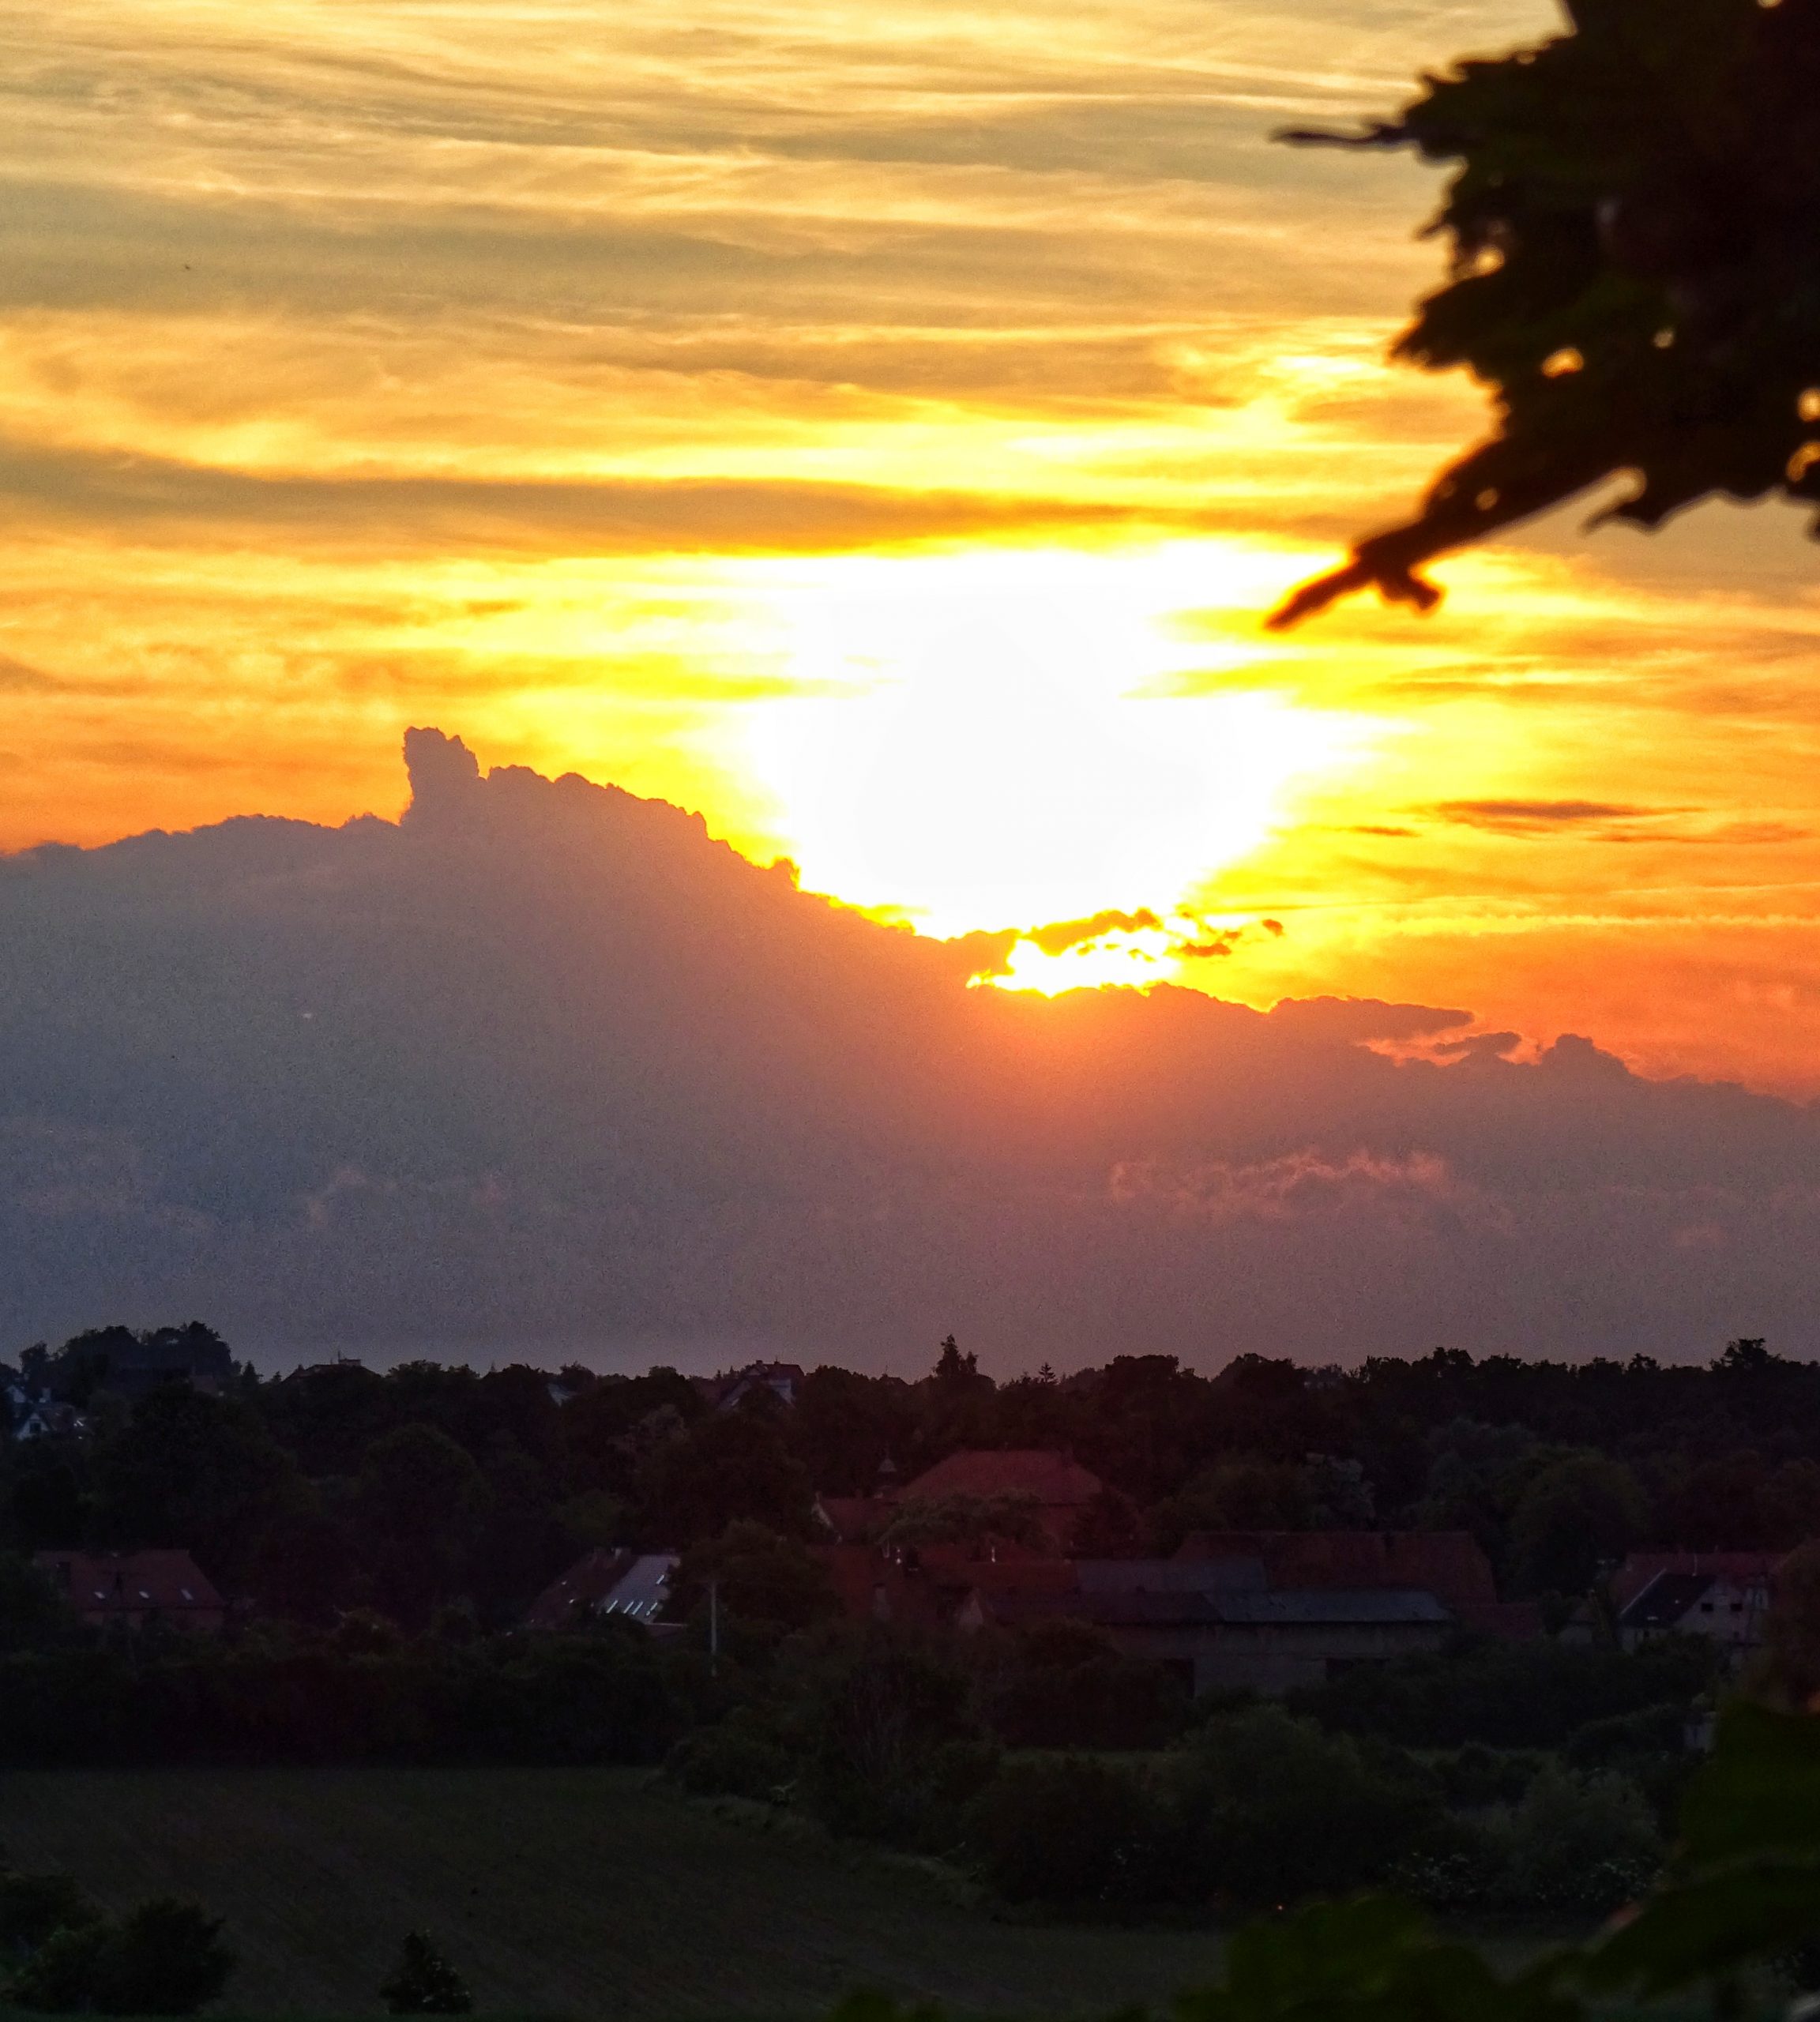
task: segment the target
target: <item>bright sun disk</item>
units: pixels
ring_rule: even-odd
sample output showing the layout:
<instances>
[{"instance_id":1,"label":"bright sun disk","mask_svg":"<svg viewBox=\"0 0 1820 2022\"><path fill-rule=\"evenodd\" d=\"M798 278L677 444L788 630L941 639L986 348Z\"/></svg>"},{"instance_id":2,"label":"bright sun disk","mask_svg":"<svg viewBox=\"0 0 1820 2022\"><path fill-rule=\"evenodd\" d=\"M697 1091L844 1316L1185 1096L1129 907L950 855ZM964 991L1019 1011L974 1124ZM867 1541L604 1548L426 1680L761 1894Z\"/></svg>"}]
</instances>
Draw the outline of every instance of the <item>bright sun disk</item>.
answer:
<instances>
[{"instance_id":1,"label":"bright sun disk","mask_svg":"<svg viewBox=\"0 0 1820 2022\"><path fill-rule=\"evenodd\" d=\"M1359 761L1377 727L1361 719L1298 706L1269 686L1270 644L1254 638L1254 614L1281 558L1224 543L1197 542L1138 551L1069 553L1023 551L844 558L773 593L795 693L750 712L746 757L775 805L775 823L808 887L897 915L938 935L1085 918L1109 908L1168 913L1212 873L1251 852L1288 818L1296 791ZM1054 957L1021 946L1009 981L1047 989L1047 964L1073 982L1155 979L1171 937L1139 932ZM1206 619L1228 611L1233 641L1209 641Z\"/></svg>"}]
</instances>

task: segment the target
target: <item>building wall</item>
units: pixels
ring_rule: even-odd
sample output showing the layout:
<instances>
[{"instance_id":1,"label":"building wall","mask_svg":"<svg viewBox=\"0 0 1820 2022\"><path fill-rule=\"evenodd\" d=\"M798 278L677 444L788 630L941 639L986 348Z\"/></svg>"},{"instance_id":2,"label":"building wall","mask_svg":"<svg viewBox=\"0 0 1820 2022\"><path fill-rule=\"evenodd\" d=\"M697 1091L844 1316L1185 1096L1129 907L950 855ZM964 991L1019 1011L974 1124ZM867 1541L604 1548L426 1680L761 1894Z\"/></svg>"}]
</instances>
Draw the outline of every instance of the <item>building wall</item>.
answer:
<instances>
[{"instance_id":1,"label":"building wall","mask_svg":"<svg viewBox=\"0 0 1820 2022\"><path fill-rule=\"evenodd\" d=\"M1700 1635L1720 1644L1735 1664L1763 1645L1769 1602L1767 1584L1719 1578L1676 1624L1657 1627L1623 1627L1620 1632L1621 1644L1626 1651L1634 1651L1640 1644L1671 1634Z\"/></svg>"},{"instance_id":2,"label":"building wall","mask_svg":"<svg viewBox=\"0 0 1820 2022\"><path fill-rule=\"evenodd\" d=\"M1321 1684L1337 1669L1350 1664L1382 1663L1440 1648L1449 1630L1446 1624L1417 1623L1380 1625L1189 1625L1161 1626L1119 1626L1109 1631L1116 1646L1126 1655L1158 1661L1179 1671L1197 1694L1213 1689L1245 1689L1277 1697L1294 1689Z\"/></svg>"}]
</instances>

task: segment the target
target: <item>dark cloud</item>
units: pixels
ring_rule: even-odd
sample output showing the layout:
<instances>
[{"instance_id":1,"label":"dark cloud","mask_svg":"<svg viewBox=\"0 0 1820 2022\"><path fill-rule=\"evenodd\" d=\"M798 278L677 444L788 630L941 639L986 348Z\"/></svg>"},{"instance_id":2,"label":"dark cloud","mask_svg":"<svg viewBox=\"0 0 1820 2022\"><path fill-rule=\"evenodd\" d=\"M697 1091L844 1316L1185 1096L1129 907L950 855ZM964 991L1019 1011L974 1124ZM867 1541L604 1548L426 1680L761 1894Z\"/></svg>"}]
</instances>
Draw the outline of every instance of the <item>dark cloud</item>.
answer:
<instances>
[{"instance_id":1,"label":"dark cloud","mask_svg":"<svg viewBox=\"0 0 1820 2022\"><path fill-rule=\"evenodd\" d=\"M1356 1041L1401 1040L1424 1038L1472 1023L1472 1014L1467 1011L1408 1004L1388 1004L1378 1000L1329 997L1281 1002L1271 1015L1278 1025L1299 1032Z\"/></svg>"},{"instance_id":2,"label":"dark cloud","mask_svg":"<svg viewBox=\"0 0 1820 2022\"><path fill-rule=\"evenodd\" d=\"M1085 918L1056 923L1027 930L1022 938L1034 944L1045 953L1054 957L1115 932L1131 933L1162 926L1159 915L1147 908L1129 912L1109 908Z\"/></svg>"},{"instance_id":3,"label":"dark cloud","mask_svg":"<svg viewBox=\"0 0 1820 2022\"><path fill-rule=\"evenodd\" d=\"M457 542L465 549L578 552L829 553L914 539L1051 526L1079 528L1123 524L1134 517L1125 509L1068 502L800 482L474 479L414 477L267 475L148 457L130 456L0 442L0 519L39 531L51 524L130 528L141 539L165 531L187 542L211 528L246 543L280 532L289 541L393 556Z\"/></svg>"},{"instance_id":4,"label":"dark cloud","mask_svg":"<svg viewBox=\"0 0 1820 2022\"><path fill-rule=\"evenodd\" d=\"M1653 809L1626 804L1583 800L1494 799L1451 800L1433 803L1423 811L1449 823L1509 833L1544 832L1561 827L1653 818L1687 811L1676 809Z\"/></svg>"},{"instance_id":5,"label":"dark cloud","mask_svg":"<svg viewBox=\"0 0 1820 2022\"><path fill-rule=\"evenodd\" d=\"M1587 831L1603 842L1697 844L1777 845L1807 840L1812 832L1810 828L1778 820L1719 821L1686 818L1702 811L1684 807L1656 807L1583 800L1487 799L1438 802L1422 810L1450 824L1512 836L1537 837L1575 829ZM1352 832L1411 833L1409 830L1356 829Z\"/></svg>"},{"instance_id":6,"label":"dark cloud","mask_svg":"<svg viewBox=\"0 0 1820 2022\"><path fill-rule=\"evenodd\" d=\"M31 664L6 655L0 655L0 693L44 694L62 692L71 685Z\"/></svg>"},{"instance_id":7,"label":"dark cloud","mask_svg":"<svg viewBox=\"0 0 1820 2022\"><path fill-rule=\"evenodd\" d=\"M1522 1044L1521 1035L1514 1032L1495 1032L1472 1034L1464 1038L1440 1040L1431 1049L1437 1057L1479 1061L1503 1059L1514 1053Z\"/></svg>"},{"instance_id":8,"label":"dark cloud","mask_svg":"<svg viewBox=\"0 0 1820 2022\"><path fill-rule=\"evenodd\" d=\"M460 746L426 731L412 735L411 814L329 829L271 818L0 859L0 1324L15 1344L99 1321L205 1314L263 1352L498 1353L555 1343L606 1359L663 1352L712 1360L731 1340L912 1366L952 1327L998 1368L1152 1348L1213 1363L1243 1348L1342 1359L1452 1341L1479 1350L1702 1355L1740 1332L1820 1352L1820 1121L1811 1109L1721 1085L1643 1081L1589 1039L1567 1035L1525 1062L1457 1009L1326 998L1257 1011L1177 988L1037 996L968 985L1005 936L935 943L800 890L787 864L761 870L709 837L699 817L607 787L476 765Z\"/></svg>"}]
</instances>

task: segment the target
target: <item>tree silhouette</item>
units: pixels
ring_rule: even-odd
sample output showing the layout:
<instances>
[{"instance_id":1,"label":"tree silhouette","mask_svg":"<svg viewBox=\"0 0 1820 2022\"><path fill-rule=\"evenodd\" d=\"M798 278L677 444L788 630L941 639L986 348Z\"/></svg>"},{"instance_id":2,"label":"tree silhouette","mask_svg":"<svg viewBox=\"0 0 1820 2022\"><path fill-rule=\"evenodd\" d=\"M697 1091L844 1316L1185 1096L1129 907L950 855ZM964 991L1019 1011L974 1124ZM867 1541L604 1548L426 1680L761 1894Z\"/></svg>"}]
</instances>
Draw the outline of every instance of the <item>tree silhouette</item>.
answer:
<instances>
[{"instance_id":1,"label":"tree silhouette","mask_svg":"<svg viewBox=\"0 0 1820 2022\"><path fill-rule=\"evenodd\" d=\"M1820 0L1566 0L1570 32L1494 60L1463 61L1397 116L1352 137L1295 130L1280 137L1295 144L1416 149L1426 160L1460 163L1430 231L1449 242L1452 278L1422 303L1394 355L1430 370L1465 366L1492 392L1497 430L1441 472L1414 521L1360 539L1345 566L1295 590L1269 621L1281 629L1365 587L1426 610L1439 599L1420 566L1623 473L1630 491L1598 515L1653 528L1679 509L1717 493L1746 501L1774 494L1820 504Z\"/></svg>"},{"instance_id":2,"label":"tree silhouette","mask_svg":"<svg viewBox=\"0 0 1820 2022\"><path fill-rule=\"evenodd\" d=\"M468 2014L473 2007L472 1996L463 1979L428 1937L414 1930L405 1936L399 1961L378 1990L389 2014Z\"/></svg>"},{"instance_id":3,"label":"tree silhouette","mask_svg":"<svg viewBox=\"0 0 1820 2022\"><path fill-rule=\"evenodd\" d=\"M960 1350L955 1336L951 1333L942 1340L934 1374L938 1381L957 1383L976 1377L978 1372L977 1355L972 1353L963 1354Z\"/></svg>"}]
</instances>

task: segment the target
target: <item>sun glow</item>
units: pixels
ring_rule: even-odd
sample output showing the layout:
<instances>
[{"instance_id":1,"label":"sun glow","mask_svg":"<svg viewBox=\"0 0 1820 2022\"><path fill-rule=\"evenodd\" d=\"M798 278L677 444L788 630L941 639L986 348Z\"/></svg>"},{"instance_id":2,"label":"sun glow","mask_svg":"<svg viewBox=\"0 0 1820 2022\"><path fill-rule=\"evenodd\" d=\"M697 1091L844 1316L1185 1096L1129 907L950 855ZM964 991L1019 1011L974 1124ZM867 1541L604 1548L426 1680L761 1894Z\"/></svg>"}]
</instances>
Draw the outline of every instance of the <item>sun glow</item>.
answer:
<instances>
[{"instance_id":1,"label":"sun glow","mask_svg":"<svg viewBox=\"0 0 1820 2022\"><path fill-rule=\"evenodd\" d=\"M1373 740L1366 720L1299 707L1271 684L1271 646L1235 622L1229 641L1179 622L1185 611L1254 612L1284 564L1277 553L1204 541L1129 552L995 551L847 559L773 591L792 693L750 712L745 755L807 884L942 934L1086 919L1107 909L1175 907L1214 872L1254 851L1291 814L1296 792L1359 761ZM1194 920L1099 936L1055 953L1025 943L1007 980L1041 989L1163 975L1175 945L1198 931Z\"/></svg>"},{"instance_id":2,"label":"sun glow","mask_svg":"<svg viewBox=\"0 0 1820 2022\"><path fill-rule=\"evenodd\" d=\"M1111 926L1059 946L1047 936L1021 938L1013 947L1002 968L976 975L976 984L1055 995L1070 990L1110 986L1143 987L1167 979L1211 984L1218 964L1207 958L1224 957L1244 939L1282 934L1281 923L1249 916L1227 916L1213 922L1200 915L1182 915L1135 926Z\"/></svg>"}]
</instances>

